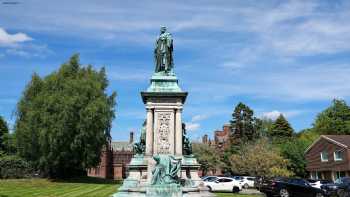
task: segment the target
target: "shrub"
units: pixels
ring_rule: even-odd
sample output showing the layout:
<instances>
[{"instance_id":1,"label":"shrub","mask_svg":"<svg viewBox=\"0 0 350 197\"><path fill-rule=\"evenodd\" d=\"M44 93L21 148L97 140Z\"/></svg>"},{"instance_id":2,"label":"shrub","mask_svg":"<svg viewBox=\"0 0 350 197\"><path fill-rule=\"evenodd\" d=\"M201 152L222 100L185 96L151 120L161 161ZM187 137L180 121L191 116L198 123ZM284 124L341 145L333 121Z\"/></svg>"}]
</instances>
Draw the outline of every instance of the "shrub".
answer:
<instances>
[{"instance_id":1,"label":"shrub","mask_svg":"<svg viewBox=\"0 0 350 197\"><path fill-rule=\"evenodd\" d=\"M283 158L275 148L265 139L262 139L257 142L243 145L241 149L238 154L235 154L230 157L231 170L237 174L257 176L265 176L269 177L278 176L289 176L294 175L287 168L289 161Z\"/></svg>"},{"instance_id":2,"label":"shrub","mask_svg":"<svg viewBox=\"0 0 350 197\"><path fill-rule=\"evenodd\" d=\"M0 178L20 178L29 177L32 171L30 166L28 162L27 162L23 159L17 156L9 156L5 155L5 156L0 157Z\"/></svg>"}]
</instances>

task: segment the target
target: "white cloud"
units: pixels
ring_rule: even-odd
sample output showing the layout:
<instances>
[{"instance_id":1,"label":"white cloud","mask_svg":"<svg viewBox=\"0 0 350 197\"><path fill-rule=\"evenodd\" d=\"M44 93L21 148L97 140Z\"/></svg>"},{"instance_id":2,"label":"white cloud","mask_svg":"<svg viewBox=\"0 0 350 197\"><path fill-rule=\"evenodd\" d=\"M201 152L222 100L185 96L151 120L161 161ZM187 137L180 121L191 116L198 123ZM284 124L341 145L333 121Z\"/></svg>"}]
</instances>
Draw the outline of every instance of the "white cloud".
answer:
<instances>
[{"instance_id":1,"label":"white cloud","mask_svg":"<svg viewBox=\"0 0 350 197\"><path fill-rule=\"evenodd\" d=\"M17 44L20 43L33 40L33 39L24 33L19 33L11 34L5 31L6 30L0 27L0 46L12 46Z\"/></svg>"},{"instance_id":2,"label":"white cloud","mask_svg":"<svg viewBox=\"0 0 350 197\"><path fill-rule=\"evenodd\" d=\"M272 120L276 120L280 114L282 114L287 118L289 118L294 117L303 113L304 112L306 111L302 110L291 110L283 111L283 112L276 110L272 110L274 111L267 112L263 112L261 116L263 118L271 119Z\"/></svg>"},{"instance_id":3,"label":"white cloud","mask_svg":"<svg viewBox=\"0 0 350 197\"><path fill-rule=\"evenodd\" d=\"M200 128L200 124L199 123L195 123L189 122L191 123L186 123L186 130L189 131L195 131L199 129Z\"/></svg>"},{"instance_id":4,"label":"white cloud","mask_svg":"<svg viewBox=\"0 0 350 197\"><path fill-rule=\"evenodd\" d=\"M263 118L271 119L272 120L276 120L281 113L282 112L280 112L276 110L269 112L264 112L262 115Z\"/></svg>"},{"instance_id":5,"label":"white cloud","mask_svg":"<svg viewBox=\"0 0 350 197\"><path fill-rule=\"evenodd\" d=\"M195 122L204 120L208 118L209 116L205 114L200 114L202 115L196 115L192 117L191 122Z\"/></svg>"}]
</instances>

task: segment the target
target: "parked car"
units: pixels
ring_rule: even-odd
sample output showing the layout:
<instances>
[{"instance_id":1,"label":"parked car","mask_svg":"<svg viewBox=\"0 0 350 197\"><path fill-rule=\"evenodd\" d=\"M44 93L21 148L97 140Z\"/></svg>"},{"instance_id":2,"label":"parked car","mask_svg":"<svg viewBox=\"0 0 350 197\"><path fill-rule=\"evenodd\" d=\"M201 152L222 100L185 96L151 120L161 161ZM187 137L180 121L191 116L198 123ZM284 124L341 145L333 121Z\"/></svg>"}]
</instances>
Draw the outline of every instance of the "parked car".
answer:
<instances>
[{"instance_id":1,"label":"parked car","mask_svg":"<svg viewBox=\"0 0 350 197\"><path fill-rule=\"evenodd\" d=\"M255 179L255 177L247 176L234 176L233 178L236 180L241 182L243 186L243 188L248 189L250 186L250 188L254 187Z\"/></svg>"},{"instance_id":2,"label":"parked car","mask_svg":"<svg viewBox=\"0 0 350 197\"><path fill-rule=\"evenodd\" d=\"M277 178L267 179L263 179L261 184L260 189L261 192L266 194L267 197L277 196L282 197L324 197L325 195L324 191L318 188L312 187L307 181L303 179L293 178L283 178L279 177Z\"/></svg>"},{"instance_id":3,"label":"parked car","mask_svg":"<svg viewBox=\"0 0 350 197\"><path fill-rule=\"evenodd\" d=\"M348 197L350 197L350 177L343 177L338 179L333 183L329 184L325 184L321 186L321 188L325 193L328 196Z\"/></svg>"},{"instance_id":4,"label":"parked car","mask_svg":"<svg viewBox=\"0 0 350 197\"><path fill-rule=\"evenodd\" d=\"M204 185L209 188L210 193L211 192L218 191L231 192L236 193L242 190L242 183L232 178L226 177L216 177L218 178L214 181L204 181Z\"/></svg>"},{"instance_id":5,"label":"parked car","mask_svg":"<svg viewBox=\"0 0 350 197\"><path fill-rule=\"evenodd\" d=\"M322 189L321 188L321 186L325 184L329 184L333 183L332 181L328 180L317 180L309 179L306 181L308 181L310 185L316 188Z\"/></svg>"},{"instance_id":6,"label":"parked car","mask_svg":"<svg viewBox=\"0 0 350 197\"><path fill-rule=\"evenodd\" d=\"M254 181L254 185L255 189L260 190L260 186L262 183L263 177L259 176L260 177L256 177Z\"/></svg>"}]
</instances>

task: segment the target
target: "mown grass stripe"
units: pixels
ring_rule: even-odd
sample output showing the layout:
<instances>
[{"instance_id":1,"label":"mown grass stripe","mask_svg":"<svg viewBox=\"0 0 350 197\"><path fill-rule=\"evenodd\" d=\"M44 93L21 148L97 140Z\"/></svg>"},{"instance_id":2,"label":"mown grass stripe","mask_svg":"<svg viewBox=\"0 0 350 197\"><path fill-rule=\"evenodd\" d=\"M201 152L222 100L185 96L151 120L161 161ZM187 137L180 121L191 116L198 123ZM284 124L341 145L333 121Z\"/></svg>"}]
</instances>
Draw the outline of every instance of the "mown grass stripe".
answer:
<instances>
[{"instance_id":1,"label":"mown grass stripe","mask_svg":"<svg viewBox=\"0 0 350 197\"><path fill-rule=\"evenodd\" d=\"M95 197L108 197L117 191L118 184L105 183L97 182L99 183L94 183L90 181L86 182L79 183L61 182L53 182L46 179L20 179L16 180L0 180L0 197L57 197Z\"/></svg>"}]
</instances>

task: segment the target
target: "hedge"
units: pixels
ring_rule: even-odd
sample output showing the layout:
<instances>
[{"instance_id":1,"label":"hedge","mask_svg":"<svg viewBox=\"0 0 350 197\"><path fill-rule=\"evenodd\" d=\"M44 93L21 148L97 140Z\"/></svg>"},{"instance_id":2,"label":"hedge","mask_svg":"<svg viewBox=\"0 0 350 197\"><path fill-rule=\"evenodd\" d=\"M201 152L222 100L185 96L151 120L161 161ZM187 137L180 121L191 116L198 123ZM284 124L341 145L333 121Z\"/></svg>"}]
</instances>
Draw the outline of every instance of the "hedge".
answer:
<instances>
[{"instance_id":1,"label":"hedge","mask_svg":"<svg viewBox=\"0 0 350 197\"><path fill-rule=\"evenodd\" d=\"M21 178L28 177L30 176L32 171L30 166L28 162L21 158L20 157L11 155L11 156L6 155L0 157L0 178L6 179L7 178Z\"/></svg>"}]
</instances>

